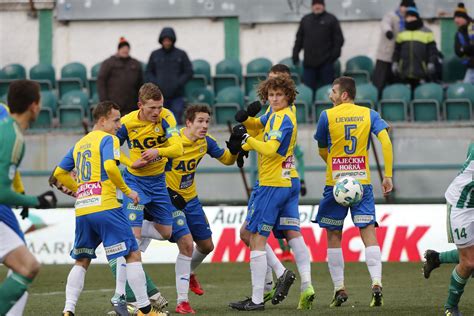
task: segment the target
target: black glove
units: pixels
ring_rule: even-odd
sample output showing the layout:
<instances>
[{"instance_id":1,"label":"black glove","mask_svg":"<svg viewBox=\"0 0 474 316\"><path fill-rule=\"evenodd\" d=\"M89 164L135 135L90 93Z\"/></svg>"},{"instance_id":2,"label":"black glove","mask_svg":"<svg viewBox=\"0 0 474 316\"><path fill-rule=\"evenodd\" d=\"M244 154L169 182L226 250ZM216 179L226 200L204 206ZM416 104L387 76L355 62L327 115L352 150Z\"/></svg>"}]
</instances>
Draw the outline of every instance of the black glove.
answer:
<instances>
[{"instance_id":1,"label":"black glove","mask_svg":"<svg viewBox=\"0 0 474 316\"><path fill-rule=\"evenodd\" d=\"M247 151L241 150L238 155L237 160L237 165L239 168L243 168L244 164L244 157L248 158L249 152Z\"/></svg>"},{"instance_id":2,"label":"black glove","mask_svg":"<svg viewBox=\"0 0 474 316\"><path fill-rule=\"evenodd\" d=\"M170 188L168 187L167 189L173 205L179 210L183 210L185 207L187 203L183 197L181 195Z\"/></svg>"},{"instance_id":3,"label":"black glove","mask_svg":"<svg viewBox=\"0 0 474 316\"><path fill-rule=\"evenodd\" d=\"M248 111L242 110L238 110L240 111L236 112L235 117L234 117L237 122L241 123L245 122L248 118L249 116L247 112Z\"/></svg>"},{"instance_id":4,"label":"black glove","mask_svg":"<svg viewBox=\"0 0 474 316\"><path fill-rule=\"evenodd\" d=\"M249 104L247 108L247 112L248 116L253 117L254 117L261 111L262 107L261 103L259 101L255 101L250 104Z\"/></svg>"},{"instance_id":5,"label":"black glove","mask_svg":"<svg viewBox=\"0 0 474 316\"><path fill-rule=\"evenodd\" d=\"M240 139L241 141L247 133L247 130L245 126L241 124L237 124L239 125L234 126L232 130L232 135L234 135Z\"/></svg>"},{"instance_id":6,"label":"black glove","mask_svg":"<svg viewBox=\"0 0 474 316\"><path fill-rule=\"evenodd\" d=\"M22 210L20 214L23 220L26 219L29 215L29 207L25 206L24 207L23 205ZM20 192L20 194L25 195L25 192Z\"/></svg>"},{"instance_id":7,"label":"black glove","mask_svg":"<svg viewBox=\"0 0 474 316\"><path fill-rule=\"evenodd\" d=\"M238 154L241 149L241 137L239 137L233 134L231 134L229 140L227 141L226 142L227 147L232 155L234 155Z\"/></svg>"},{"instance_id":8,"label":"black glove","mask_svg":"<svg viewBox=\"0 0 474 316\"><path fill-rule=\"evenodd\" d=\"M300 192L301 196L305 196L307 193L307 189L305 183L306 182L302 179L300 179Z\"/></svg>"},{"instance_id":9,"label":"black glove","mask_svg":"<svg viewBox=\"0 0 474 316\"><path fill-rule=\"evenodd\" d=\"M390 40L392 40L394 37L394 33L391 31L387 31L385 34L386 38Z\"/></svg>"},{"instance_id":10,"label":"black glove","mask_svg":"<svg viewBox=\"0 0 474 316\"><path fill-rule=\"evenodd\" d=\"M45 209L52 208L56 208L57 203L57 199L53 191L48 191L38 196L39 205L36 207L39 209Z\"/></svg>"}]
</instances>

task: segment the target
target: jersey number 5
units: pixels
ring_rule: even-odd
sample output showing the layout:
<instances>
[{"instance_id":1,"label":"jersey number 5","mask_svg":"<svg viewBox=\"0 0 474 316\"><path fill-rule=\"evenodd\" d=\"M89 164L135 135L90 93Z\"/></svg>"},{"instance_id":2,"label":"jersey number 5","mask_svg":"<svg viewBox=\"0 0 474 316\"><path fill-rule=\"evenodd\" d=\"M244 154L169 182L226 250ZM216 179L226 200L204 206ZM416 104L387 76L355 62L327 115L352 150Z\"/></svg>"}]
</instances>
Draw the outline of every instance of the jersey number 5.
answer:
<instances>
[{"instance_id":1,"label":"jersey number 5","mask_svg":"<svg viewBox=\"0 0 474 316\"><path fill-rule=\"evenodd\" d=\"M90 181L91 177L91 164L88 160L91 156L91 150L87 150L82 153L80 152L77 153L76 164L76 168L78 168L77 176L79 177L82 182L85 182Z\"/></svg>"},{"instance_id":2,"label":"jersey number 5","mask_svg":"<svg viewBox=\"0 0 474 316\"><path fill-rule=\"evenodd\" d=\"M351 142L350 146L344 146L344 150L346 154L354 154L355 150L356 152L357 143L357 139L355 136L351 136L351 131L356 129L357 127L358 126L354 124L350 124L348 125L344 125L345 133L345 140L350 141L352 141Z\"/></svg>"}]
</instances>

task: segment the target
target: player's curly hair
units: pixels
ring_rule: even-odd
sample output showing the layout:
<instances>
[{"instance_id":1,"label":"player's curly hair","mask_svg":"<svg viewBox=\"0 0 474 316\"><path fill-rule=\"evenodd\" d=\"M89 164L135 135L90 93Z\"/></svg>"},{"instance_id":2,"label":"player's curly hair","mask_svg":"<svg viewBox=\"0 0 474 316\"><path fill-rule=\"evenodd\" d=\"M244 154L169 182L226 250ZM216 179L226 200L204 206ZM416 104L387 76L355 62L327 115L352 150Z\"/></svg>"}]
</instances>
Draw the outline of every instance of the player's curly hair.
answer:
<instances>
[{"instance_id":1,"label":"player's curly hair","mask_svg":"<svg viewBox=\"0 0 474 316\"><path fill-rule=\"evenodd\" d=\"M268 92L270 89L274 90L281 89L288 98L288 104L290 105L294 103L296 96L297 92L296 87L294 81L290 78L286 76L281 76L273 78L269 78L259 84L258 88L257 93L259 97L262 101L268 101Z\"/></svg>"},{"instance_id":2,"label":"player's curly hair","mask_svg":"<svg viewBox=\"0 0 474 316\"><path fill-rule=\"evenodd\" d=\"M184 116L186 121L194 122L197 113L205 113L209 114L210 117L212 114L211 110L209 106L205 104L193 104L188 106L187 105L186 111L185 109Z\"/></svg>"},{"instance_id":3,"label":"player's curly hair","mask_svg":"<svg viewBox=\"0 0 474 316\"><path fill-rule=\"evenodd\" d=\"M142 104L149 100L159 101L163 98L160 88L156 85L152 83L144 83L139 90L139 100Z\"/></svg>"}]
</instances>

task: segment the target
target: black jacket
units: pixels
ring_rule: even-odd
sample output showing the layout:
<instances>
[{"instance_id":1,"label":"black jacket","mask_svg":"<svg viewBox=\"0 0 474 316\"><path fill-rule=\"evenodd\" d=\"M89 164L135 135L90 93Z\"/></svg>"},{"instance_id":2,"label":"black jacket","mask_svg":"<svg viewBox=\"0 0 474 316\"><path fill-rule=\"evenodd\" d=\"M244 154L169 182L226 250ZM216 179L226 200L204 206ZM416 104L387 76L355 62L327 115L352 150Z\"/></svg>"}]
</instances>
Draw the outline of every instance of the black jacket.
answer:
<instances>
[{"instance_id":1,"label":"black jacket","mask_svg":"<svg viewBox=\"0 0 474 316\"><path fill-rule=\"evenodd\" d=\"M340 57L344 39L338 19L333 15L327 12L317 15L313 13L304 16L301 21L296 36L292 57L294 62L299 61L298 54L302 48L304 51L304 66L313 67L318 67L323 64L329 63L333 63Z\"/></svg>"},{"instance_id":2,"label":"black jacket","mask_svg":"<svg viewBox=\"0 0 474 316\"><path fill-rule=\"evenodd\" d=\"M459 28L456 34L455 39L455 52L457 56L464 59L464 62L468 68L474 68L474 22L470 21L472 22L467 25ZM470 35L468 31L470 31Z\"/></svg>"},{"instance_id":3,"label":"black jacket","mask_svg":"<svg viewBox=\"0 0 474 316\"><path fill-rule=\"evenodd\" d=\"M192 78L193 74L192 65L186 53L182 50L175 47L176 36L174 30L171 28L164 28L161 33L159 39L160 44L165 37L172 39L173 45L170 50L160 49L153 51L149 59L146 71L145 78L146 82L151 82L158 85L164 96L165 100L184 96L184 86L188 80Z\"/></svg>"}]
</instances>

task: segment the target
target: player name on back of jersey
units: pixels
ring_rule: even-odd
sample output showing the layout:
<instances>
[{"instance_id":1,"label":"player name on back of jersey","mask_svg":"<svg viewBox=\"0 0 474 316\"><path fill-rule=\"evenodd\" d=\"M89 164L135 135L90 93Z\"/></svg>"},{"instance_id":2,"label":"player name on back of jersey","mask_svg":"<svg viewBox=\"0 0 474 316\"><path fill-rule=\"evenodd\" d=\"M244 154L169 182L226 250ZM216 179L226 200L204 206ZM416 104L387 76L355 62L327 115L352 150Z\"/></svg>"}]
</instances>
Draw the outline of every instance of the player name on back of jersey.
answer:
<instances>
[{"instance_id":1,"label":"player name on back of jersey","mask_svg":"<svg viewBox=\"0 0 474 316\"><path fill-rule=\"evenodd\" d=\"M363 116L352 116L348 117L336 117L336 123L340 123L355 122L363 122L365 117Z\"/></svg>"}]
</instances>

